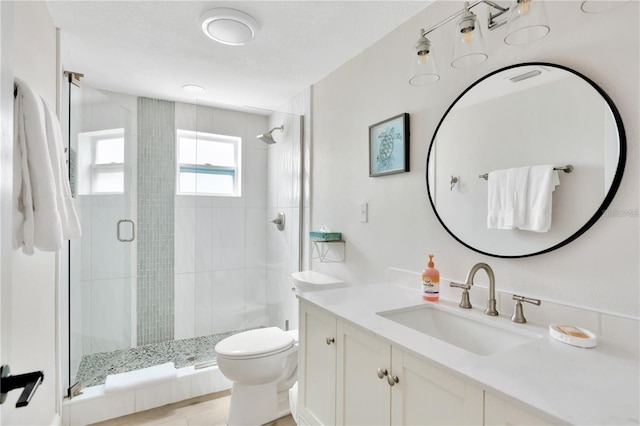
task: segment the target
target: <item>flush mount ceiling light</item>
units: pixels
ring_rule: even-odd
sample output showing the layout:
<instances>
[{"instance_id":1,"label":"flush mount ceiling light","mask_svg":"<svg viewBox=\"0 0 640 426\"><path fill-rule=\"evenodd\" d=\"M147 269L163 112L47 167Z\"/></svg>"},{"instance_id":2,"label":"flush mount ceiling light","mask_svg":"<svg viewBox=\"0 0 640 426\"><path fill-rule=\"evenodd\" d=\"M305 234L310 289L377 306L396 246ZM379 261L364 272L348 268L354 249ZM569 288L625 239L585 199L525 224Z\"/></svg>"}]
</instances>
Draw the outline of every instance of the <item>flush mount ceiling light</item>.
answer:
<instances>
[{"instance_id":1,"label":"flush mount ceiling light","mask_svg":"<svg viewBox=\"0 0 640 426\"><path fill-rule=\"evenodd\" d=\"M238 46L248 43L254 39L259 28L259 25L255 18L239 10L227 8L215 8L204 12L200 18L202 31L210 38L222 44Z\"/></svg>"},{"instance_id":2,"label":"flush mount ceiling light","mask_svg":"<svg viewBox=\"0 0 640 426\"><path fill-rule=\"evenodd\" d=\"M464 7L425 31L421 30L419 38L412 50L412 66L409 80L410 84L418 86L436 82L440 78L437 73L433 48L427 35L450 22L457 19L453 60L450 65L454 68L465 68L480 64L488 58L484 44L480 23L475 13L470 10L482 3L488 6L487 29L493 30L507 23L507 34L504 40L506 44L516 45L529 43L545 36L549 31L543 1L539 0L519 0L513 1L513 7L502 6L495 1L485 0L477 0L470 3L464 1Z\"/></svg>"},{"instance_id":3,"label":"flush mount ceiling light","mask_svg":"<svg viewBox=\"0 0 640 426\"><path fill-rule=\"evenodd\" d=\"M205 88L201 86L192 84L187 84L182 86L182 89L187 92L194 93L203 93L205 90Z\"/></svg>"}]
</instances>

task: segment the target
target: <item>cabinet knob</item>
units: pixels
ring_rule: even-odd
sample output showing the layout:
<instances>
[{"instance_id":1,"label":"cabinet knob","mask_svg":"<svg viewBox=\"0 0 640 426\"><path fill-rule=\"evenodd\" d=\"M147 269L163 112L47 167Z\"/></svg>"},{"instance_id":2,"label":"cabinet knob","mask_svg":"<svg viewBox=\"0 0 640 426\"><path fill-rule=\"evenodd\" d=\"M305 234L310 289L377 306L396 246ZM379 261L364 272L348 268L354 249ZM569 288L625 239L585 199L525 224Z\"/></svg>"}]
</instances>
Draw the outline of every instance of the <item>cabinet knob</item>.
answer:
<instances>
[{"instance_id":1,"label":"cabinet knob","mask_svg":"<svg viewBox=\"0 0 640 426\"><path fill-rule=\"evenodd\" d=\"M398 377L394 375L395 376L389 376L388 375L387 380L390 386L394 386L395 384L399 383L399 379Z\"/></svg>"},{"instance_id":2,"label":"cabinet knob","mask_svg":"<svg viewBox=\"0 0 640 426\"><path fill-rule=\"evenodd\" d=\"M327 337L326 340L326 344L328 345L332 345L330 344L335 343L335 338L331 337Z\"/></svg>"},{"instance_id":3,"label":"cabinet knob","mask_svg":"<svg viewBox=\"0 0 640 426\"><path fill-rule=\"evenodd\" d=\"M377 374L378 378L382 379L386 376L388 376L388 371L385 369L378 368L377 370Z\"/></svg>"}]
</instances>

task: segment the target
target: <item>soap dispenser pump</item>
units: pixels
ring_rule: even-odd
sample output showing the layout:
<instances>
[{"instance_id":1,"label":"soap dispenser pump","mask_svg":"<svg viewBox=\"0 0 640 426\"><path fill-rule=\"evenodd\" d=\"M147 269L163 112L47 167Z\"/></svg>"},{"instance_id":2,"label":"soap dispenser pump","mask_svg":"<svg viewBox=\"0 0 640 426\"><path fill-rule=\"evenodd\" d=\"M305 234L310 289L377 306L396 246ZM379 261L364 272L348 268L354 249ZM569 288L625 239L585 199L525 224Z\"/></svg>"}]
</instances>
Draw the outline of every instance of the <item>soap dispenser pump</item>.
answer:
<instances>
[{"instance_id":1,"label":"soap dispenser pump","mask_svg":"<svg viewBox=\"0 0 640 426\"><path fill-rule=\"evenodd\" d=\"M427 268L423 270L422 275L422 296L424 300L429 301L439 301L439 271L435 269L433 259L434 255L429 253L429 261L427 265Z\"/></svg>"}]
</instances>

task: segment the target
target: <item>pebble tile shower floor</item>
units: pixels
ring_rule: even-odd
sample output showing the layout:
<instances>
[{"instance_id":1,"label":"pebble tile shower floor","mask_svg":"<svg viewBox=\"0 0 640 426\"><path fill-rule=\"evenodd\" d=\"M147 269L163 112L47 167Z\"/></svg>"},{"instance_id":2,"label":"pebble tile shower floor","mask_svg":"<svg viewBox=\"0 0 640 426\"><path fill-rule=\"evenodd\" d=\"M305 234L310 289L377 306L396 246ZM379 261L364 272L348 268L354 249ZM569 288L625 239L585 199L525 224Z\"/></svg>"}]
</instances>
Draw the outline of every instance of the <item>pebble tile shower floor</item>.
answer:
<instances>
[{"instance_id":1,"label":"pebble tile shower floor","mask_svg":"<svg viewBox=\"0 0 640 426\"><path fill-rule=\"evenodd\" d=\"M180 368L205 363L215 362L215 352L214 348L217 343L225 338L246 330L237 330L218 334L144 345L128 349L86 355L82 358L75 381L81 383L82 387L95 386L105 383L107 375L127 372L169 362L174 362L176 368Z\"/></svg>"}]
</instances>

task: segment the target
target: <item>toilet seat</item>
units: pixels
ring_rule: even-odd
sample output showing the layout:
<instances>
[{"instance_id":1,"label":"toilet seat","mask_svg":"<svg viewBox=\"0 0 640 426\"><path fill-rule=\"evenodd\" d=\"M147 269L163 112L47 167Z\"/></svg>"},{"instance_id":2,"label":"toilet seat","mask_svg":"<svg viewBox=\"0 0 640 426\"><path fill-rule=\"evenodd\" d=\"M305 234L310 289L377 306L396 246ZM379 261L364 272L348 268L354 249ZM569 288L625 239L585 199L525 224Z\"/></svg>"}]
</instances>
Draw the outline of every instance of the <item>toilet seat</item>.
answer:
<instances>
[{"instance_id":1,"label":"toilet seat","mask_svg":"<svg viewBox=\"0 0 640 426\"><path fill-rule=\"evenodd\" d=\"M218 356L231 359L247 359L264 357L280 353L293 347L295 342L291 334L284 331L277 327L268 327L242 332L224 339L215 346L215 351Z\"/></svg>"}]
</instances>

